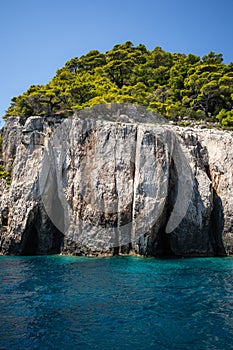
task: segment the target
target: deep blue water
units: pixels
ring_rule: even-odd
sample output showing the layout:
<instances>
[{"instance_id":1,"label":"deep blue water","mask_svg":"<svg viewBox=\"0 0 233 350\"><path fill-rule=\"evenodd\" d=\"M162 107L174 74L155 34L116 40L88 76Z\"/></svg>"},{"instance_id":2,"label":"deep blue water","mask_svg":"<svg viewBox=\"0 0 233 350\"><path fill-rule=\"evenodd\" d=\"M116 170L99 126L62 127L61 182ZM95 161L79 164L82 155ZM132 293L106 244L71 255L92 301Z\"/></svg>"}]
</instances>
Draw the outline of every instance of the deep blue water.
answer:
<instances>
[{"instance_id":1,"label":"deep blue water","mask_svg":"<svg viewBox=\"0 0 233 350\"><path fill-rule=\"evenodd\" d=\"M31 349L70 349L127 349L131 350L156 349L196 349L233 349L233 258L205 258L162 260L131 257L97 258L86 258L51 256L35 257L0 257L0 349Z\"/></svg>"}]
</instances>

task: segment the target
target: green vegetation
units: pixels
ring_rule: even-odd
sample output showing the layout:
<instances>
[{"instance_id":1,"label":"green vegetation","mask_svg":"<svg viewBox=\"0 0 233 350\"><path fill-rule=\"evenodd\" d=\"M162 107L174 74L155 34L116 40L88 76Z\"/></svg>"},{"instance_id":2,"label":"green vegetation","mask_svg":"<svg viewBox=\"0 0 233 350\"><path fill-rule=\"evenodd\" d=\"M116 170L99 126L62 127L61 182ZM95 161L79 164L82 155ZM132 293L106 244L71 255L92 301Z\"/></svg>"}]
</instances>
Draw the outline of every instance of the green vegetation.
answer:
<instances>
[{"instance_id":1,"label":"green vegetation","mask_svg":"<svg viewBox=\"0 0 233 350\"><path fill-rule=\"evenodd\" d=\"M11 171L6 171L4 168L3 164L1 163L0 164L0 179L5 179L8 184L10 184L11 180ZM2 145L3 139L1 135L0 136L0 159L2 156ZM0 161L1 162L1 159Z\"/></svg>"},{"instance_id":2,"label":"green vegetation","mask_svg":"<svg viewBox=\"0 0 233 350\"><path fill-rule=\"evenodd\" d=\"M27 91L20 96L13 98L11 104L6 113L5 117L19 115L42 115L61 114L68 115L74 111L102 103L125 102L143 105L172 120L178 121L187 120L204 120L214 122L219 121L223 127L233 127L233 62L228 65L224 64L222 54L210 53L201 58L192 54L187 55L183 54L166 52L157 46L151 51L141 44L135 47L130 41L115 46L104 54L94 50L79 58L75 57L66 63L64 67L58 70L54 78L46 85L31 86Z\"/></svg>"},{"instance_id":3,"label":"green vegetation","mask_svg":"<svg viewBox=\"0 0 233 350\"><path fill-rule=\"evenodd\" d=\"M2 148L3 138L0 134L0 159L2 155Z\"/></svg>"},{"instance_id":4,"label":"green vegetation","mask_svg":"<svg viewBox=\"0 0 233 350\"><path fill-rule=\"evenodd\" d=\"M8 185L9 184L11 183L11 172L9 171L5 171L3 166L4 165L0 164L0 179L5 179Z\"/></svg>"}]
</instances>

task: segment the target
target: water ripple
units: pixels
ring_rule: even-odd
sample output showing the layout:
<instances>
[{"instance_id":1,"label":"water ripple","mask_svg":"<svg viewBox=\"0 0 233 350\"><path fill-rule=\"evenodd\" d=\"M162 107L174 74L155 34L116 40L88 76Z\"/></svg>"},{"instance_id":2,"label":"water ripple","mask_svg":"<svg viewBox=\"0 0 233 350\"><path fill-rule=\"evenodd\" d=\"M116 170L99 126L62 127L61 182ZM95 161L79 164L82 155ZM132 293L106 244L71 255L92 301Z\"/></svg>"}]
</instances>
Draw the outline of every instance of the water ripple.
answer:
<instances>
[{"instance_id":1,"label":"water ripple","mask_svg":"<svg viewBox=\"0 0 233 350\"><path fill-rule=\"evenodd\" d=\"M133 257L122 257L95 259L53 256L44 257L0 257L0 350L43 349L41 350L71 349L130 349L138 350L149 349L169 350L178 349L233 349L233 258L181 259L167 260L145 259Z\"/></svg>"}]
</instances>

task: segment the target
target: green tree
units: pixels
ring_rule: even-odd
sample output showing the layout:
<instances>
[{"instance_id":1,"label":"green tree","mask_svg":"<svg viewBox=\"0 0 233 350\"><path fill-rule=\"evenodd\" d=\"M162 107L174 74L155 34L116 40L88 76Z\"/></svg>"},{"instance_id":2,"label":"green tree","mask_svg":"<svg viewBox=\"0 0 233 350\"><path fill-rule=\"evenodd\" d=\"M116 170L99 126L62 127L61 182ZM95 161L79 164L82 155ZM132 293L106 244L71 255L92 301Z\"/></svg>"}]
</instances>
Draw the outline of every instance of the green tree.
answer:
<instances>
[{"instance_id":1,"label":"green tree","mask_svg":"<svg viewBox=\"0 0 233 350\"><path fill-rule=\"evenodd\" d=\"M217 54L212 51L210 52L206 55L203 56L202 61L209 64L215 64L222 63L223 61L223 55L221 53Z\"/></svg>"},{"instance_id":2,"label":"green tree","mask_svg":"<svg viewBox=\"0 0 233 350\"><path fill-rule=\"evenodd\" d=\"M131 85L132 81L131 76L133 72L133 68L138 64L145 62L146 59L145 56L146 53L143 45L139 45L138 47L134 48L132 43L129 41L125 43L120 45L115 45L112 50L108 51L106 54L106 72L111 81L116 84L118 88L122 88L124 84L125 85Z\"/></svg>"}]
</instances>

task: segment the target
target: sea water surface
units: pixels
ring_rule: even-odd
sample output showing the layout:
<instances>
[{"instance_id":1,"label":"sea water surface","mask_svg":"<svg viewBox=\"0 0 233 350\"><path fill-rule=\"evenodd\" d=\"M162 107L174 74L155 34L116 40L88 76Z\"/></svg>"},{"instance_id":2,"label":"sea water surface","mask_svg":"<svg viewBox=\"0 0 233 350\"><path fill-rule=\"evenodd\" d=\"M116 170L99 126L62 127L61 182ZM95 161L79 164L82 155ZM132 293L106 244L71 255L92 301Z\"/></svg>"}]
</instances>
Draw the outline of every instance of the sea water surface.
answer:
<instances>
[{"instance_id":1,"label":"sea water surface","mask_svg":"<svg viewBox=\"0 0 233 350\"><path fill-rule=\"evenodd\" d=\"M124 257L102 258L87 258L52 256L37 256L35 257L0 257L0 349L18 350L31 349L70 349L135 349L170 349L233 349L233 258L201 258L162 260L150 258Z\"/></svg>"}]
</instances>

